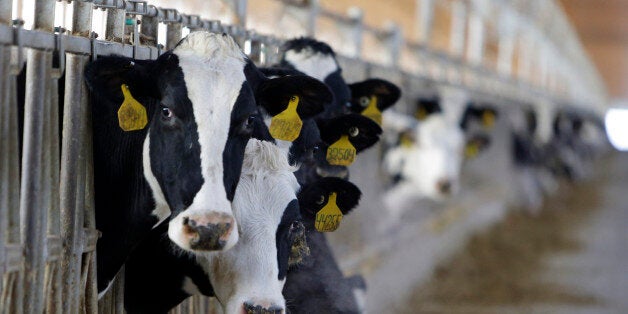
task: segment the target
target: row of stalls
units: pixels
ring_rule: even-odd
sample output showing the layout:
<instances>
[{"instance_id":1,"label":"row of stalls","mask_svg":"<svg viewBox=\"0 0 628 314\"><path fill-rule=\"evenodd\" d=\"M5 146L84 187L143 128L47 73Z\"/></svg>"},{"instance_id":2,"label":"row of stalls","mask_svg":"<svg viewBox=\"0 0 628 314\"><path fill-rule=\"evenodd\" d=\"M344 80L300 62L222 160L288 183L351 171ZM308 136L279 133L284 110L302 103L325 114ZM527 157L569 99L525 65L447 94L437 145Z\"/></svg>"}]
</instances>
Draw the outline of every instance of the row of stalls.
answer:
<instances>
[{"instance_id":1,"label":"row of stalls","mask_svg":"<svg viewBox=\"0 0 628 314\"><path fill-rule=\"evenodd\" d=\"M86 89L82 81L84 64L100 55L117 54L140 59L154 59L190 32L200 30L230 33L258 65L273 65L283 39L306 35L328 42L335 50L348 83L376 76L393 82L402 89L402 99L384 117L382 142L363 154L351 168L351 179L363 192L361 204L328 239L345 274L363 274L368 286L365 302L366 312L383 313L429 276L434 268L464 243L471 234L499 220L514 205L534 211L561 180L580 180L590 175L592 159L607 149L601 118L606 104L605 89L557 2L542 0L416 0L415 37L403 33L400 25L391 22L382 27L366 24L363 11L354 7L345 15L317 0L212 1L212 19L182 12L202 12L202 4L172 2L173 10L131 0L102 0L57 2L53 0L0 0L0 251L0 308L15 313L64 313L87 312L122 313L123 282L119 282L100 302L95 291L95 244L98 237L94 216L90 122ZM27 61L26 114L18 116L16 78ZM176 313L208 312L216 301L195 297L176 309ZM65 77L64 116L59 116L58 79ZM477 111L466 127L460 126L466 112Z\"/></svg>"}]
</instances>

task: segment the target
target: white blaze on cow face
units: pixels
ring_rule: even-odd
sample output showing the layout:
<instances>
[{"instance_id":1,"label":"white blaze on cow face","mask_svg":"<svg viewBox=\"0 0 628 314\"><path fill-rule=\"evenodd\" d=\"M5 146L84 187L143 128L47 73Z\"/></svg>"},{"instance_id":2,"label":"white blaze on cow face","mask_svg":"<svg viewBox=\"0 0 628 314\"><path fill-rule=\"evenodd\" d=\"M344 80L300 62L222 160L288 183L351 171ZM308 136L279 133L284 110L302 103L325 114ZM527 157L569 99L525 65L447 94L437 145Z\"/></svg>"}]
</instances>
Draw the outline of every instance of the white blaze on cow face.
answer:
<instances>
[{"instance_id":1,"label":"white blaze on cow face","mask_svg":"<svg viewBox=\"0 0 628 314\"><path fill-rule=\"evenodd\" d=\"M201 173L203 183L189 207L171 219L168 234L171 240L183 249L193 250L190 239L191 235L186 228L187 221L192 221L196 224L228 224L233 231L225 235L223 249L228 249L237 243L238 237L237 226L232 218L231 203L228 199L223 180L223 153L229 134L231 113L245 80L244 69L246 60L240 49L231 37L204 32L194 32L187 37L172 51L178 58L183 74L188 97L191 102L197 128L200 151Z\"/></svg>"},{"instance_id":2,"label":"white blaze on cow face","mask_svg":"<svg viewBox=\"0 0 628 314\"><path fill-rule=\"evenodd\" d=\"M236 191L233 203L234 214L239 224L240 240L234 247L227 251L198 254L198 260L208 274L216 295L223 307L225 313L244 313L244 304L259 305L265 308L286 309L282 291L285 280L279 280L278 250L276 240L277 229L289 203L295 201L299 186L293 174L295 168L289 165L286 152L271 143L251 139L247 145L241 178Z\"/></svg>"},{"instance_id":3,"label":"white blaze on cow face","mask_svg":"<svg viewBox=\"0 0 628 314\"><path fill-rule=\"evenodd\" d=\"M319 80L323 81L331 74L337 71L339 67L333 55L315 51L311 48L304 48L299 51L291 50L286 51L284 59L294 66L297 70L302 72Z\"/></svg>"}]
</instances>

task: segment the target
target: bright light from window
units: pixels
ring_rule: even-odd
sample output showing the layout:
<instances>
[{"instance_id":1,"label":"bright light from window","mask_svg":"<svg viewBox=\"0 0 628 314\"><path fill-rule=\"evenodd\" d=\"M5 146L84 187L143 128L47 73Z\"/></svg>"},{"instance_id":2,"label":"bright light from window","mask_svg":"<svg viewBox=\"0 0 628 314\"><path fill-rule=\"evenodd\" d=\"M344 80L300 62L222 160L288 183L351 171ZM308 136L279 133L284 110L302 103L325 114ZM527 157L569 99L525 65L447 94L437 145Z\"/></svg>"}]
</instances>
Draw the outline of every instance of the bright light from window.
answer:
<instances>
[{"instance_id":1,"label":"bright light from window","mask_svg":"<svg viewBox=\"0 0 628 314\"><path fill-rule=\"evenodd\" d=\"M607 135L612 145L617 149L621 151L625 151L628 150L628 109L612 108L607 111L605 118L605 123Z\"/></svg>"}]
</instances>

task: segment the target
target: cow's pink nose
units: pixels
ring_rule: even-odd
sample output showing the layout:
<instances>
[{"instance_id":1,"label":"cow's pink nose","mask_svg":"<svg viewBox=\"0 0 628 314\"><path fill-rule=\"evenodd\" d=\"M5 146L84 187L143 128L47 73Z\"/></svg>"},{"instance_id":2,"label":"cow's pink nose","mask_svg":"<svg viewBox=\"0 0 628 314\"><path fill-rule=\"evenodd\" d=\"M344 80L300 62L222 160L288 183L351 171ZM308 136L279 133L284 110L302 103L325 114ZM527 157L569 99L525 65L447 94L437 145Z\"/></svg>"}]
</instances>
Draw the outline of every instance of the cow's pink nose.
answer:
<instances>
[{"instance_id":1,"label":"cow's pink nose","mask_svg":"<svg viewBox=\"0 0 628 314\"><path fill-rule=\"evenodd\" d=\"M233 216L225 213L212 213L204 215L194 215L182 218L183 228L183 233L188 239L191 250L207 251L222 250L225 246L233 230L234 222Z\"/></svg>"}]
</instances>

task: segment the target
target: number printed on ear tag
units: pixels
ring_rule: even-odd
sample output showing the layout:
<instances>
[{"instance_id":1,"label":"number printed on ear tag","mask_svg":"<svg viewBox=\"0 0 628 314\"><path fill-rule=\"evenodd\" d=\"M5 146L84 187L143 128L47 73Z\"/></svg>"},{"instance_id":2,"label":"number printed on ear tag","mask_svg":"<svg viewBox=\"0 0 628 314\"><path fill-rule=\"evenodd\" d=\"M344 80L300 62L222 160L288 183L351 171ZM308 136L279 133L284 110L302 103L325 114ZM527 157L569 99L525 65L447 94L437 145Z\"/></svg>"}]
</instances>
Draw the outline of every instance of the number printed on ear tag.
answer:
<instances>
[{"instance_id":1,"label":"number printed on ear tag","mask_svg":"<svg viewBox=\"0 0 628 314\"><path fill-rule=\"evenodd\" d=\"M317 213L315 219L315 228L320 232L331 232L336 230L340 224L342 219L343 215L336 203L337 195L334 191L329 196L327 204L319 211Z\"/></svg>"},{"instance_id":2,"label":"number printed on ear tag","mask_svg":"<svg viewBox=\"0 0 628 314\"><path fill-rule=\"evenodd\" d=\"M367 107L362 111L362 115L363 115L369 118L374 121L379 125L383 124L382 123L382 115L381 111L377 107L377 96L370 96L370 101Z\"/></svg>"},{"instance_id":3,"label":"number printed on ear tag","mask_svg":"<svg viewBox=\"0 0 628 314\"><path fill-rule=\"evenodd\" d=\"M299 102L299 97L295 95L291 97L288 105L286 109L272 118L269 130L272 137L279 140L294 141L299 136L303 123L296 110Z\"/></svg>"},{"instance_id":4,"label":"number printed on ear tag","mask_svg":"<svg viewBox=\"0 0 628 314\"><path fill-rule=\"evenodd\" d=\"M124 98L123 102L120 107L117 113L118 115L119 125L122 130L127 131L132 131L144 129L148 122L146 108L135 99L133 97L127 85L123 84L121 87Z\"/></svg>"},{"instance_id":5,"label":"number printed on ear tag","mask_svg":"<svg viewBox=\"0 0 628 314\"><path fill-rule=\"evenodd\" d=\"M349 140L347 135L342 135L338 141L328 147L326 157L327 161L332 165L349 166L354 162L356 154L356 150Z\"/></svg>"}]
</instances>

